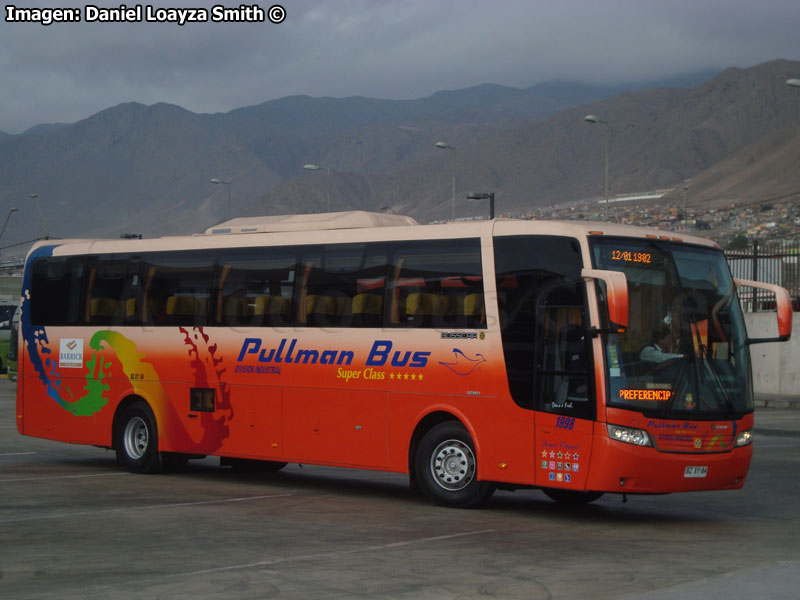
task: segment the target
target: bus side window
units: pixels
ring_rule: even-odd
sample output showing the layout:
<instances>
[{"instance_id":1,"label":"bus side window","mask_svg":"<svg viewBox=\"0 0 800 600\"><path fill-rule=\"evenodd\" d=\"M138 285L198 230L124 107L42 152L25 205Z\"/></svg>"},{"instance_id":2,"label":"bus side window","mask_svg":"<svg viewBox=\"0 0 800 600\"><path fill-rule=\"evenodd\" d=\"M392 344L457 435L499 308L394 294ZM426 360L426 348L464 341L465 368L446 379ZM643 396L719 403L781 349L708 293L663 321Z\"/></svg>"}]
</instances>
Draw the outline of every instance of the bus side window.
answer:
<instances>
[{"instance_id":1,"label":"bus side window","mask_svg":"<svg viewBox=\"0 0 800 600\"><path fill-rule=\"evenodd\" d=\"M477 329L486 327L480 245L478 238L462 240L421 241L403 243L394 255L390 293L389 325L420 328L462 328Z\"/></svg>"},{"instance_id":2,"label":"bus side window","mask_svg":"<svg viewBox=\"0 0 800 600\"><path fill-rule=\"evenodd\" d=\"M139 277L139 262L123 255L110 258L101 258L89 263L84 308L84 322L99 325L125 325L137 324L139 316L136 311Z\"/></svg>"},{"instance_id":3,"label":"bus side window","mask_svg":"<svg viewBox=\"0 0 800 600\"><path fill-rule=\"evenodd\" d=\"M380 327L383 311L383 303L387 266L387 250L385 244L375 243L371 244L339 244L305 249L303 260L303 273L300 283L300 322L312 327Z\"/></svg>"},{"instance_id":4,"label":"bus side window","mask_svg":"<svg viewBox=\"0 0 800 600\"><path fill-rule=\"evenodd\" d=\"M82 283L86 263L82 257L59 258L49 257L36 260L33 266L31 288L31 322L35 325L78 325L83 318L82 305L83 298Z\"/></svg>"},{"instance_id":5,"label":"bus side window","mask_svg":"<svg viewBox=\"0 0 800 600\"><path fill-rule=\"evenodd\" d=\"M351 302L352 321L350 326L357 327L380 327L383 321L384 309L384 298L389 265L388 264L388 247L384 244L373 244L367 246L363 262L360 268L351 275L354 282L354 292Z\"/></svg>"},{"instance_id":6,"label":"bus side window","mask_svg":"<svg viewBox=\"0 0 800 600\"><path fill-rule=\"evenodd\" d=\"M215 322L226 326L239 327L285 326L291 324L291 311L293 304L293 292L297 262L296 252L294 248L254 248L221 250L219 260L220 266L217 284L217 300Z\"/></svg>"},{"instance_id":7,"label":"bus side window","mask_svg":"<svg viewBox=\"0 0 800 600\"><path fill-rule=\"evenodd\" d=\"M215 256L213 252L201 251L186 251L161 255L157 253L147 256L146 277L143 297L146 316L145 322L151 322L157 325L188 326L198 327L208 325L213 295L215 263Z\"/></svg>"},{"instance_id":8,"label":"bus side window","mask_svg":"<svg viewBox=\"0 0 800 600\"><path fill-rule=\"evenodd\" d=\"M364 251L364 245L337 245L308 250L303 261L307 271L303 289L304 305L298 308L305 313L300 316L309 327L348 327L352 319L352 299L355 294L355 278L353 274L362 263Z\"/></svg>"}]
</instances>

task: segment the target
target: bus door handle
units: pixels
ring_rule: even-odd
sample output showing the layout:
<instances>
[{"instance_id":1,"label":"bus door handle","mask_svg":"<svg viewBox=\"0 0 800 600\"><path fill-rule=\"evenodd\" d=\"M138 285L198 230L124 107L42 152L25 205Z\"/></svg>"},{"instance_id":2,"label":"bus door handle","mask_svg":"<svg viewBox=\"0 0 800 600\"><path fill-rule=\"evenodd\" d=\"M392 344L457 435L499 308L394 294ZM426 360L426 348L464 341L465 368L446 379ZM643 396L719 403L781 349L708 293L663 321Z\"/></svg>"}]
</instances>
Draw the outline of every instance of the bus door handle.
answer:
<instances>
[{"instance_id":1,"label":"bus door handle","mask_svg":"<svg viewBox=\"0 0 800 600\"><path fill-rule=\"evenodd\" d=\"M188 416L188 418L192 418L194 419L198 418L199 415L195 413L189 413Z\"/></svg>"}]
</instances>

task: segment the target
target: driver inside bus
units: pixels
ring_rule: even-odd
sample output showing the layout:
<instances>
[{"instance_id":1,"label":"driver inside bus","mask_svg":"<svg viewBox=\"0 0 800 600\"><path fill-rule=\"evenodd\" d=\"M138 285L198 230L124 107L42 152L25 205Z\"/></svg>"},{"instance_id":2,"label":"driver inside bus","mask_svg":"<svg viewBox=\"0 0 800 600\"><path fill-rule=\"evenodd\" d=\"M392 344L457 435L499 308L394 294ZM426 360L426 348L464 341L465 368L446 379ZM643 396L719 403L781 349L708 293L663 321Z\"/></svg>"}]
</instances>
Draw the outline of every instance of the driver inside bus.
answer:
<instances>
[{"instance_id":1,"label":"driver inside bus","mask_svg":"<svg viewBox=\"0 0 800 600\"><path fill-rule=\"evenodd\" d=\"M659 329L654 336L653 342L643 347L639 354L639 360L652 363L661 363L683 357L683 355L670 352L676 342L676 337L668 326Z\"/></svg>"}]
</instances>

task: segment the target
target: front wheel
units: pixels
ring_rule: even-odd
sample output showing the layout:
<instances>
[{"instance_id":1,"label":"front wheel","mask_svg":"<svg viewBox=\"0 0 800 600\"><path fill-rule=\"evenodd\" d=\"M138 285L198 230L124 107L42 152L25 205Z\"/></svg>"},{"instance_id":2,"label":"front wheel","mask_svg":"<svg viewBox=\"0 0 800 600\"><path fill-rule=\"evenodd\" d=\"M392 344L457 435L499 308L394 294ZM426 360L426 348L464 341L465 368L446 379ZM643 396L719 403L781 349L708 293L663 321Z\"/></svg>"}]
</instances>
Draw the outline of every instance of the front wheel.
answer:
<instances>
[{"instance_id":1,"label":"front wheel","mask_svg":"<svg viewBox=\"0 0 800 600\"><path fill-rule=\"evenodd\" d=\"M491 483L477 481L477 462L473 443L469 434L461 423L454 421L448 421L435 426L423 436L415 455L415 470L420 487L425 495L434 502L444 506L465 508L478 506L484 503L494 491L494 487Z\"/></svg>"},{"instance_id":2,"label":"front wheel","mask_svg":"<svg viewBox=\"0 0 800 600\"><path fill-rule=\"evenodd\" d=\"M158 434L155 418L149 406L143 402L135 402L125 408L119 417L117 426L115 450L118 463L132 472L141 473L152 473L160 471L162 467L161 457L158 451Z\"/></svg>"}]
</instances>

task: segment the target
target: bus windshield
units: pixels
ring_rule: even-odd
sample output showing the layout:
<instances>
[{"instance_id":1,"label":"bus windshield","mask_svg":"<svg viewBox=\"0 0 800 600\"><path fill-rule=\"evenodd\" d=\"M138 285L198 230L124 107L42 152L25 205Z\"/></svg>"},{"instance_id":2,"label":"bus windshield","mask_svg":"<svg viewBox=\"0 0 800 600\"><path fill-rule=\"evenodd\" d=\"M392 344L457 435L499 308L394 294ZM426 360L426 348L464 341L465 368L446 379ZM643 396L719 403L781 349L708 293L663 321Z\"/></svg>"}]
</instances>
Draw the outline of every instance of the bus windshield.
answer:
<instances>
[{"instance_id":1,"label":"bus windshield","mask_svg":"<svg viewBox=\"0 0 800 600\"><path fill-rule=\"evenodd\" d=\"M639 240L628 238L603 238L592 241L593 260L596 268L623 272L627 278L629 298L629 326L623 334L609 334L606 346L606 362L609 378L609 406L638 410L649 416L679 419L714 419L737 418L753 410L753 395L745 326L732 279L722 252L714 249L658 240Z\"/></svg>"}]
</instances>

